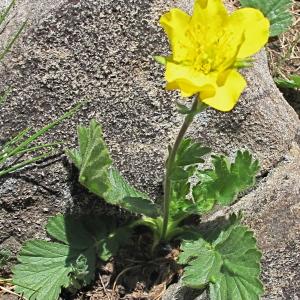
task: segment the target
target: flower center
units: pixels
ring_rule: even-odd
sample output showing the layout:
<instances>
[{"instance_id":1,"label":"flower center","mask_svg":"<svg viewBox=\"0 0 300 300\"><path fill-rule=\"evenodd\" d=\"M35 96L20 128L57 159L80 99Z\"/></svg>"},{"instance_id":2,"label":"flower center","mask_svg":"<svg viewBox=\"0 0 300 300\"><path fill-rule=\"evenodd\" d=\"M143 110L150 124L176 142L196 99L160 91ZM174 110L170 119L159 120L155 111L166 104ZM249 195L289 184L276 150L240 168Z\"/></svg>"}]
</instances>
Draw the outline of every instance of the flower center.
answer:
<instances>
[{"instance_id":1,"label":"flower center","mask_svg":"<svg viewBox=\"0 0 300 300\"><path fill-rule=\"evenodd\" d=\"M191 64L195 71L207 74L214 71L221 71L233 65L235 61L237 50L239 50L232 46L237 44L233 42L237 39L236 38L233 33L227 30L221 29L216 34L212 35L207 32L203 32L203 28L197 26L196 28L192 28L188 31L188 35L190 40L192 44L193 59L191 60Z\"/></svg>"},{"instance_id":2,"label":"flower center","mask_svg":"<svg viewBox=\"0 0 300 300\"><path fill-rule=\"evenodd\" d=\"M206 52L202 52L200 47L200 49L196 52L200 52L199 53L196 57L193 64L193 67L196 71L201 72L205 74L207 74L212 71L214 59L213 55L210 54Z\"/></svg>"}]
</instances>

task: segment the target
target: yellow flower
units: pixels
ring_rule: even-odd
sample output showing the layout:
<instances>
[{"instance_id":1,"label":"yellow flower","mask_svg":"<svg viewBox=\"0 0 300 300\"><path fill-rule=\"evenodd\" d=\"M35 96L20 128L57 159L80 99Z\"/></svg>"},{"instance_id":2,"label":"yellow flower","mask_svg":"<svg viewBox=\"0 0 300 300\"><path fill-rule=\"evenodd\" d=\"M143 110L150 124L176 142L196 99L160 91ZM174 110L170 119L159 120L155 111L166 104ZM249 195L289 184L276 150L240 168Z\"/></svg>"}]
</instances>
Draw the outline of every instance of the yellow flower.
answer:
<instances>
[{"instance_id":1,"label":"yellow flower","mask_svg":"<svg viewBox=\"0 0 300 300\"><path fill-rule=\"evenodd\" d=\"M229 15L221 0L195 0L194 10L192 16L177 8L172 9L161 17L160 22L170 40L172 55L166 59L166 69L165 76L167 83L166 88L170 90L179 89L183 97L189 97L198 92L199 100L220 111L230 111L235 105L246 86L246 81L239 73L236 66L261 49L267 41L269 36L269 22L260 11L252 8L242 8Z\"/></svg>"}]
</instances>

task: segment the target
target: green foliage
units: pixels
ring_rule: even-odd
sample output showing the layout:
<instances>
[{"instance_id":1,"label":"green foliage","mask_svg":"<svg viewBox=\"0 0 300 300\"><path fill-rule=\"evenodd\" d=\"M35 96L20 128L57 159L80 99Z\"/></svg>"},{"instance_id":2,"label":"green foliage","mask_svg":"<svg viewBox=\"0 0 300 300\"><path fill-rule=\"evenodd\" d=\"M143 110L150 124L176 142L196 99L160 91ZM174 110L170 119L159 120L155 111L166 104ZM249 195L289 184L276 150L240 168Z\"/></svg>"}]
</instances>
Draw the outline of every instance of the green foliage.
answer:
<instances>
[{"instance_id":1,"label":"green foliage","mask_svg":"<svg viewBox=\"0 0 300 300\"><path fill-rule=\"evenodd\" d=\"M176 154L175 163L175 165L179 167L183 167L201 163L205 162L204 161L203 156L209 153L211 150L210 148L202 146L200 143L192 141L191 139L187 138L188 139L183 139L183 140L180 145Z\"/></svg>"},{"instance_id":2,"label":"green foliage","mask_svg":"<svg viewBox=\"0 0 300 300\"><path fill-rule=\"evenodd\" d=\"M149 199L148 195L139 191L129 184L121 174L118 170L113 167L111 167L109 174L109 180L111 188L105 195L105 197L109 202L113 204L118 200L118 205L122 206L129 211L134 213L143 214L147 216L154 217L158 216L159 214L157 206Z\"/></svg>"},{"instance_id":3,"label":"green foliage","mask_svg":"<svg viewBox=\"0 0 300 300\"><path fill-rule=\"evenodd\" d=\"M131 234L131 231L126 227L119 227L121 228L117 228L111 229L110 233L105 237L100 240L97 246L98 248L98 255L101 260L106 261L112 256L116 254L118 251L120 246L126 244L128 241Z\"/></svg>"},{"instance_id":4,"label":"green foliage","mask_svg":"<svg viewBox=\"0 0 300 300\"><path fill-rule=\"evenodd\" d=\"M101 127L95 120L92 120L89 127L78 126L79 149L77 150L66 151L69 157L80 170L79 182L88 189L88 190L102 198L107 202L111 204L120 206L128 210L133 213L141 213L151 217L158 216L158 210L146 194L139 191L130 185L120 173L120 172L113 167L109 152L103 137Z\"/></svg>"},{"instance_id":5,"label":"green foliage","mask_svg":"<svg viewBox=\"0 0 300 300\"><path fill-rule=\"evenodd\" d=\"M292 0L240 0L241 5L244 7L250 7L255 8L261 10L264 15L269 19L271 25L270 30L270 37L276 36L288 30L288 28L292 25L293 19L290 10L292 4Z\"/></svg>"},{"instance_id":6,"label":"green foliage","mask_svg":"<svg viewBox=\"0 0 300 300\"><path fill-rule=\"evenodd\" d=\"M187 198L190 191L190 177L194 174L196 170L198 165L204 162L203 156L207 154L211 151L210 148L202 146L200 143L192 141L192 139L188 138L187 139L183 139L177 151L172 171L171 180L171 196L170 211L171 217L175 220L196 211L196 207L193 202Z\"/></svg>"},{"instance_id":7,"label":"green foliage","mask_svg":"<svg viewBox=\"0 0 300 300\"><path fill-rule=\"evenodd\" d=\"M106 145L104 141L101 128L94 119L92 120L89 127L79 126L78 129L79 149L67 152L70 158L75 163L76 167L80 169L79 180L80 183L89 189L89 191L99 196L104 198L104 194L110 189L109 178L109 168L112 162Z\"/></svg>"},{"instance_id":8,"label":"green foliage","mask_svg":"<svg viewBox=\"0 0 300 300\"><path fill-rule=\"evenodd\" d=\"M84 257L86 262L84 268L88 269L87 274L80 278L82 285L86 285L93 279L95 268L95 264L96 252L93 237L84 228L81 223L64 216L60 215L50 219L47 226L47 230L50 235L61 243L38 240L28 241L23 247L18 258L20 263L13 270L14 274L13 281L16 286L16 292L24 295L27 299L48 300L57 300L62 287L66 288L70 287L73 281L76 280L74 269L77 269L79 257Z\"/></svg>"},{"instance_id":9,"label":"green foliage","mask_svg":"<svg viewBox=\"0 0 300 300\"><path fill-rule=\"evenodd\" d=\"M220 233L219 237L212 243L207 243L204 239L200 238L194 241L185 241L182 246L183 253L179 256L179 263L187 265L184 272L183 279L184 284L193 288L203 288L209 284L211 300L228 300L259 299L263 292L263 287L259 279L261 253L258 251L253 233L249 231L247 227L239 225L233 225Z\"/></svg>"},{"instance_id":10,"label":"green foliage","mask_svg":"<svg viewBox=\"0 0 300 300\"><path fill-rule=\"evenodd\" d=\"M0 177L5 175L9 173L12 173L34 162L50 156L54 154L54 150L61 142L56 142L52 143L35 145L34 143L43 135L66 119L74 115L74 114L84 103L79 103L56 120L45 126L31 135L29 135L30 127L18 133L15 137L11 139L3 145L0 145ZM7 164L12 159L18 160L25 154L30 154L40 150L45 150L49 148L49 151L40 155L37 155L32 158L26 160L26 159L17 163Z\"/></svg>"},{"instance_id":11,"label":"green foliage","mask_svg":"<svg viewBox=\"0 0 300 300\"><path fill-rule=\"evenodd\" d=\"M291 75L289 79L275 78L275 83L276 83L278 87L283 88L295 89L299 89L300 87L300 76L298 75Z\"/></svg>"},{"instance_id":12,"label":"green foliage","mask_svg":"<svg viewBox=\"0 0 300 300\"><path fill-rule=\"evenodd\" d=\"M256 175L259 169L259 164L257 160L253 160L251 154L247 151L238 151L234 162L230 164L227 158L223 156L213 156L212 165L213 163L214 168L198 172L199 182L193 189L193 194L194 200L200 212L205 212L211 210L216 203L223 205L230 205L236 198L238 194L254 184Z\"/></svg>"},{"instance_id":13,"label":"green foliage","mask_svg":"<svg viewBox=\"0 0 300 300\"><path fill-rule=\"evenodd\" d=\"M201 147L198 143L193 144L191 140L183 140L183 146L178 151L180 158L177 158L177 164L175 168L183 170L184 175L175 180L171 180L171 195L170 212L173 219L177 219L192 214L202 214L210 211L217 203L223 205L229 205L236 200L237 195L254 184L256 175L259 169L259 164L257 160L253 160L251 154L247 151L238 151L234 162L230 164L229 160L224 156L213 156L212 163L214 168L198 171L195 164L203 162L202 156L210 152L208 148ZM192 189L192 197L188 200L188 195L191 189L189 177L194 175L198 177L199 181ZM178 163L186 164L186 168L178 167ZM196 153L200 154L197 157ZM190 163L194 165L187 165Z\"/></svg>"},{"instance_id":14,"label":"green foliage","mask_svg":"<svg viewBox=\"0 0 300 300\"><path fill-rule=\"evenodd\" d=\"M14 269L13 281L16 287L16 291L31 300L56 300L60 294L61 288L67 288L72 291L74 291L88 284L94 279L96 260L96 256L107 259L113 255L118 251L120 244L125 242L120 237L120 232L128 237L128 230L118 231L113 220L105 217L95 221L89 218L75 219L69 216L58 215L50 218L46 228L49 235L58 242L50 242L42 240L33 240L25 243L18 257L19 262ZM107 245L104 250L103 245Z\"/></svg>"}]
</instances>

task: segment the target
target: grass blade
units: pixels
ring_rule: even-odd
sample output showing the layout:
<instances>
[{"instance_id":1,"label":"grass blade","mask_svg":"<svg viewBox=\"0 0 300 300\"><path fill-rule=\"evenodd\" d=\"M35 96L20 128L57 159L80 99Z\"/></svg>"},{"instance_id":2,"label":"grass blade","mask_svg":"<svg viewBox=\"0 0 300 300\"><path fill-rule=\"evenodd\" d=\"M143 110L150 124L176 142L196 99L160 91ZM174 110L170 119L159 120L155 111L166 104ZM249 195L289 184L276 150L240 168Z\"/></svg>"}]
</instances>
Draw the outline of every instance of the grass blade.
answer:
<instances>
[{"instance_id":1,"label":"grass blade","mask_svg":"<svg viewBox=\"0 0 300 300\"><path fill-rule=\"evenodd\" d=\"M51 152L47 152L47 153L40 155L31 159L26 160L11 167L0 170L0 177L1 177L7 174L12 173L32 163L45 158L49 157L55 153Z\"/></svg>"},{"instance_id":2,"label":"grass blade","mask_svg":"<svg viewBox=\"0 0 300 300\"><path fill-rule=\"evenodd\" d=\"M10 11L14 5L15 4L15 0L12 0L8 7L2 10L0 14L0 27L5 20Z\"/></svg>"},{"instance_id":3,"label":"grass blade","mask_svg":"<svg viewBox=\"0 0 300 300\"><path fill-rule=\"evenodd\" d=\"M56 120L45 126L36 132L24 141L13 150L10 154L10 156L16 155L17 154L21 151L25 150L27 146L44 134L51 129L62 122L64 120L70 117L82 106L84 102L79 102L75 107L71 108L71 109Z\"/></svg>"},{"instance_id":4,"label":"grass blade","mask_svg":"<svg viewBox=\"0 0 300 300\"><path fill-rule=\"evenodd\" d=\"M7 44L2 52L1 54L0 52L0 62L4 57L11 49L15 42L18 38L21 33L24 29L27 23L27 21L25 21L20 27L16 33L15 33L13 37Z\"/></svg>"}]
</instances>

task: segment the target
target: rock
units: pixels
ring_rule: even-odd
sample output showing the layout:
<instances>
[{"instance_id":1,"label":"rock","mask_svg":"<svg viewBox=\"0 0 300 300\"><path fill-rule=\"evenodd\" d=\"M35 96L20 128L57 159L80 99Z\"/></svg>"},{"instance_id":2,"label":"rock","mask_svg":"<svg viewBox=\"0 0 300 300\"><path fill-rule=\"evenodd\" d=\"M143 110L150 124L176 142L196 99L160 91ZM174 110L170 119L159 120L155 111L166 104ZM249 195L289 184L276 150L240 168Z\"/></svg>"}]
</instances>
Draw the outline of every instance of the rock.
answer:
<instances>
[{"instance_id":1,"label":"rock","mask_svg":"<svg viewBox=\"0 0 300 300\"><path fill-rule=\"evenodd\" d=\"M278 164L268 175L259 182L256 189L251 192L230 208L219 211L210 217L205 221L214 220L217 216L225 215L231 212L243 211L245 223L254 231L260 248L263 254L262 268L263 272L262 277L265 287L265 300L288 299L297 299L300 295L300 186L300 147L295 143L292 148L286 155L283 161Z\"/></svg>"},{"instance_id":2,"label":"rock","mask_svg":"<svg viewBox=\"0 0 300 300\"><path fill-rule=\"evenodd\" d=\"M169 286L165 294L163 295L162 300L192 300L190 299L197 300L209 300L209 298L208 294L204 289L204 291L192 289L184 286L180 280L178 283L175 283Z\"/></svg>"},{"instance_id":3,"label":"rock","mask_svg":"<svg viewBox=\"0 0 300 300\"><path fill-rule=\"evenodd\" d=\"M193 299L200 293L196 291L191 289L184 286L183 286L181 282L180 282L170 285L169 287L164 295L163 294L162 300L188 300Z\"/></svg>"},{"instance_id":4,"label":"rock","mask_svg":"<svg viewBox=\"0 0 300 300\"><path fill-rule=\"evenodd\" d=\"M56 118L81 99L91 100L76 116L60 125L45 136L41 141L65 140L64 147L74 147L76 143L76 126L94 117L103 124L104 132L116 165L130 182L156 199L160 196L164 161L167 151L167 144L172 141L183 119L176 113L174 101L179 99L178 93L163 91L163 68L154 62L152 55L168 53L168 45L165 37L157 22L160 15L175 3L171 1L130 0L126 1L70 0L53 1L47 0L30 1L22 0L20 6L16 24L20 24L24 14L30 18L30 25L14 49L1 66L0 79L0 90L8 85L14 89L6 104L0 109L0 144L25 127L38 128ZM233 156L237 149L246 148L252 151L262 165L261 180L254 190L243 198L233 209L241 208L246 211L246 221L255 231L264 254L264 281L267 287L265 299L288 299L297 293L292 290L298 275L296 255L299 244L296 225L292 227L289 238L278 232L282 225L286 232L294 220L290 217L292 212L297 213L297 191L300 185L296 175L297 144L299 140L299 120L297 115L284 99L274 84L269 72L265 52L258 53L253 67L244 71L249 85L233 112L224 114L209 109L197 118L189 133L213 148L213 152L221 152ZM106 206L95 197L89 195L76 182L74 170L62 155L26 169L19 173L0 179L0 244L11 235L20 243L29 238L44 236L43 227L49 215L68 210L121 213ZM190 10L193 0L178 0L175 4ZM5 38L15 27L13 21L4 33ZM281 271L288 275L279 283L280 268L285 265ZM283 174L295 174L284 180ZM278 208L275 204L284 206L284 211ZM274 233L278 233L282 240L278 240ZM43 210L49 207L49 213Z\"/></svg>"}]
</instances>

